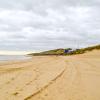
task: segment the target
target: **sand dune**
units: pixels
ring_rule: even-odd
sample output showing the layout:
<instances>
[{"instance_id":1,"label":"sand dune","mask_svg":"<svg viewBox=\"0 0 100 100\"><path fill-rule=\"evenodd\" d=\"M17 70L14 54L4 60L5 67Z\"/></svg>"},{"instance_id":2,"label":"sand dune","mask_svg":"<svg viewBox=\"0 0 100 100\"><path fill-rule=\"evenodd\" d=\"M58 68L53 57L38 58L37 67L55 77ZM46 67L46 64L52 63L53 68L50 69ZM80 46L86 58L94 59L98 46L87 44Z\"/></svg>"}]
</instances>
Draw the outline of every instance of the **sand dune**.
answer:
<instances>
[{"instance_id":1,"label":"sand dune","mask_svg":"<svg viewBox=\"0 0 100 100\"><path fill-rule=\"evenodd\" d=\"M100 51L93 51L85 54L73 56L49 56L47 57L43 56L33 57L31 60L23 61L10 62L2 63L0 65L0 100L100 100Z\"/></svg>"}]
</instances>

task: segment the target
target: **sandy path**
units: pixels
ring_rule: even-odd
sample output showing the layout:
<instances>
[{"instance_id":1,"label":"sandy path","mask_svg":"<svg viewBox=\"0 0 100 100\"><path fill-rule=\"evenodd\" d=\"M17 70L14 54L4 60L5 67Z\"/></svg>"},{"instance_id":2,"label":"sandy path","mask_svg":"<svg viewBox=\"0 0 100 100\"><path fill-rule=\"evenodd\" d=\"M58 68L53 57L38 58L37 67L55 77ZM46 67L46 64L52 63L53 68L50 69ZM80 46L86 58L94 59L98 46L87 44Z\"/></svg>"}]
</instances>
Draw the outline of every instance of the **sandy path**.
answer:
<instances>
[{"instance_id":1,"label":"sandy path","mask_svg":"<svg viewBox=\"0 0 100 100\"><path fill-rule=\"evenodd\" d=\"M71 56L65 57L57 57L53 56L49 57L33 57L33 59L28 61L7 63L1 64L0 65L0 100L100 100L100 51L95 51L93 52L84 54L84 55Z\"/></svg>"}]
</instances>

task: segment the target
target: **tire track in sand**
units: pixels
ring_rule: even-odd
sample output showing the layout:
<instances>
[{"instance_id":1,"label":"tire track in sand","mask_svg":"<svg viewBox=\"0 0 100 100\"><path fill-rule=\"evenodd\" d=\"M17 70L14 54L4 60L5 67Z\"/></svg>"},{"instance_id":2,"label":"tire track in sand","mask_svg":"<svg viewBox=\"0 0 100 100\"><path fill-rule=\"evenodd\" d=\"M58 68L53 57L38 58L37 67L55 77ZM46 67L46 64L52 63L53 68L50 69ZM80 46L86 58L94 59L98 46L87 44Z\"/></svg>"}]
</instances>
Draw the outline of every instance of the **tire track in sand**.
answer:
<instances>
[{"instance_id":1,"label":"tire track in sand","mask_svg":"<svg viewBox=\"0 0 100 100\"><path fill-rule=\"evenodd\" d=\"M65 71L65 68L63 71L52 80L46 85L39 90L35 93L24 99L24 100L28 100L32 98L34 96L40 93L45 89L54 83L57 79L61 77Z\"/></svg>"}]
</instances>

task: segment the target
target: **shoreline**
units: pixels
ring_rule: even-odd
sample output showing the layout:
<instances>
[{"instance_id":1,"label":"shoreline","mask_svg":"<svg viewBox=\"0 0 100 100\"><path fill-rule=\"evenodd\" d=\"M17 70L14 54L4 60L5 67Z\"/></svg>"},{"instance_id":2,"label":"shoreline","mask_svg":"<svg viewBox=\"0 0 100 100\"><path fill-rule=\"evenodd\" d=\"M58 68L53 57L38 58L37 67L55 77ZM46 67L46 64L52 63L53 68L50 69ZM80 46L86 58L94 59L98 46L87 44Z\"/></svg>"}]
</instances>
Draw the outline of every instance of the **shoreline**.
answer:
<instances>
[{"instance_id":1,"label":"shoreline","mask_svg":"<svg viewBox=\"0 0 100 100\"><path fill-rule=\"evenodd\" d=\"M13 61L21 61L31 59L33 57L26 55L0 55L0 62L4 62Z\"/></svg>"},{"instance_id":2,"label":"shoreline","mask_svg":"<svg viewBox=\"0 0 100 100\"><path fill-rule=\"evenodd\" d=\"M79 100L99 100L100 98L100 94L99 96L100 90L100 51L91 51L93 52L88 52L84 54L80 55L68 56L34 56L30 59L21 61L10 61L2 63L0 61L0 99L3 100L42 100L40 99L47 100L64 100L68 99L75 100L81 99Z\"/></svg>"}]
</instances>

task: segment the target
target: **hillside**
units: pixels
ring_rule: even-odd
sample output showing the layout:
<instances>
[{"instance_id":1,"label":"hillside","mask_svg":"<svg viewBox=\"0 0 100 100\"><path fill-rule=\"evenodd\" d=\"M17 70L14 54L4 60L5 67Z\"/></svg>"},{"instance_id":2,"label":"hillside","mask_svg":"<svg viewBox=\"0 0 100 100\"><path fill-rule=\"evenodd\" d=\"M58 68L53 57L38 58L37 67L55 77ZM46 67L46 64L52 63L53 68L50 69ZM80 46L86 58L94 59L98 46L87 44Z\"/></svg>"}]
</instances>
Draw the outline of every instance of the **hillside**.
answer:
<instances>
[{"instance_id":1,"label":"hillside","mask_svg":"<svg viewBox=\"0 0 100 100\"><path fill-rule=\"evenodd\" d=\"M65 49L54 49L55 50L51 50L38 53L33 53L29 55L32 55L36 56L43 55L63 55L64 53L64 51ZM66 50L70 50L72 49L68 48Z\"/></svg>"},{"instance_id":2,"label":"hillside","mask_svg":"<svg viewBox=\"0 0 100 100\"><path fill-rule=\"evenodd\" d=\"M42 56L47 55L69 55L82 54L89 51L96 50L100 49L100 45L96 45L96 46L87 47L85 48L77 49L72 51L72 49L70 48L65 49L61 48L63 49L58 49L46 51L38 53L33 53L28 55L39 56L44 55ZM71 49L71 52L65 53L65 50L69 50L70 51Z\"/></svg>"},{"instance_id":3,"label":"hillside","mask_svg":"<svg viewBox=\"0 0 100 100\"><path fill-rule=\"evenodd\" d=\"M85 48L77 49L71 53L69 54L82 54L89 51L95 50L99 50L100 49L100 45L97 45L88 47Z\"/></svg>"}]
</instances>

